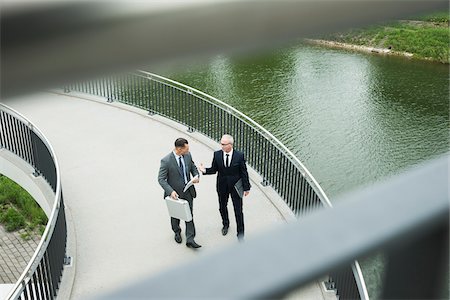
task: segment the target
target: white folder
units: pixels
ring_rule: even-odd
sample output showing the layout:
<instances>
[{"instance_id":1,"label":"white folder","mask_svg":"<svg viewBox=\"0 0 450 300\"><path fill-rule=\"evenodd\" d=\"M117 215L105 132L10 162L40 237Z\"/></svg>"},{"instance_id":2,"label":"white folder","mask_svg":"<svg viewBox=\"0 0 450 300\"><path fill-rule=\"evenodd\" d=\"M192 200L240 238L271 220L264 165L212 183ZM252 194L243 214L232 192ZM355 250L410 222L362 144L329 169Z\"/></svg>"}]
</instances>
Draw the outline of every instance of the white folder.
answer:
<instances>
[{"instance_id":1,"label":"white folder","mask_svg":"<svg viewBox=\"0 0 450 300\"><path fill-rule=\"evenodd\" d=\"M176 200L171 198L172 197L168 196L165 199L167 206L169 214L171 217L179 219L184 221L189 222L192 220L192 216L189 205L188 201L180 198Z\"/></svg>"}]
</instances>

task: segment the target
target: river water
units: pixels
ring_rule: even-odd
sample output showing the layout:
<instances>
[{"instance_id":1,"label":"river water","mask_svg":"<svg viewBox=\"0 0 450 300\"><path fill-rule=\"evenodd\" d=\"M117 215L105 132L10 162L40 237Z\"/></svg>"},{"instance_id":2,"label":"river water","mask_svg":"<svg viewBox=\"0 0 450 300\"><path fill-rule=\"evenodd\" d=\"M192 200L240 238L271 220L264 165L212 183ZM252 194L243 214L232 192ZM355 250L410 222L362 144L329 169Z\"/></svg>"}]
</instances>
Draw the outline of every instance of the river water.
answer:
<instances>
[{"instance_id":1,"label":"river water","mask_svg":"<svg viewBox=\"0 0 450 300\"><path fill-rule=\"evenodd\" d=\"M409 167L449 152L449 65L444 65L395 57L385 57L300 44L249 57L237 57L218 56L203 64L185 65L165 70L158 73L205 92L233 106L243 112L270 131L295 153L317 180L332 201L339 195L374 183L401 172ZM382 271L382 254L363 261L363 272L372 298L377 298Z\"/></svg>"}]
</instances>

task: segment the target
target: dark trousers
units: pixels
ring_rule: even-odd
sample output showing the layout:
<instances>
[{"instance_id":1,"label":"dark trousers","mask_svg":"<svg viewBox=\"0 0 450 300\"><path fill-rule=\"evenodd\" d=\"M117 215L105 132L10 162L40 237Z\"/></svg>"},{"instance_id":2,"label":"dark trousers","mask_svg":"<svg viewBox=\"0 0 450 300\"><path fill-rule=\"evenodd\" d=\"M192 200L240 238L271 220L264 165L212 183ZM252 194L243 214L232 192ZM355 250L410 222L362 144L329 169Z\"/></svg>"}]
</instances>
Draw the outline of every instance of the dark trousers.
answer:
<instances>
[{"instance_id":1,"label":"dark trousers","mask_svg":"<svg viewBox=\"0 0 450 300\"><path fill-rule=\"evenodd\" d=\"M225 193L218 193L219 199L219 210L222 218L222 222L224 227L229 227L229 221L227 205L230 194L232 199L235 215L237 227L237 235L244 237L244 222L243 207L243 203L242 198L240 198L236 191L233 187L229 187Z\"/></svg>"},{"instance_id":2,"label":"dark trousers","mask_svg":"<svg viewBox=\"0 0 450 300\"><path fill-rule=\"evenodd\" d=\"M185 222L186 226L186 240L187 242L191 242L193 241L196 234L195 227L193 219L189 222ZM171 223L172 229L175 233L179 233L181 232L180 223L180 219L177 219L172 217L171 219ZM182 196L179 196L188 201L190 208L192 216L193 218L193 200L189 193L189 195L186 194Z\"/></svg>"}]
</instances>

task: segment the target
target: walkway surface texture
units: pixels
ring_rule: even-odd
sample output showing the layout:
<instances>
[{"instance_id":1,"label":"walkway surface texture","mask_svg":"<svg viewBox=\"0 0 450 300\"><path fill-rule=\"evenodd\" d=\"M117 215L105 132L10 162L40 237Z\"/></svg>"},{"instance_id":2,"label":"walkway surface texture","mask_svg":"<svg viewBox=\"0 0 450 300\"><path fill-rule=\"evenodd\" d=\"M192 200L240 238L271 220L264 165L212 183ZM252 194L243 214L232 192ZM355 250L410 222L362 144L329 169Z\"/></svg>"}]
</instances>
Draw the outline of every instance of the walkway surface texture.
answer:
<instances>
[{"instance_id":1,"label":"walkway surface texture","mask_svg":"<svg viewBox=\"0 0 450 300\"><path fill-rule=\"evenodd\" d=\"M148 116L143 112L117 103L111 104L92 99L82 99L73 94L61 95L53 93L41 93L30 96L11 99L3 102L30 119L49 139L57 155L62 176L62 185L67 212L69 229L68 255L73 256L73 266L65 268L61 290L65 298L84 299L112 291L169 268L175 267L181 263L191 261L238 243L232 205L229 206L231 224L229 235L221 236L221 222L215 190L215 176L202 176L197 186L198 196L194 201L194 219L197 232L196 241L203 246L198 252L186 247L183 224L183 244L175 244L166 207L163 198L163 192L157 181L160 159L172 150L174 140L179 137L187 137L195 163L210 166L213 153L219 146L198 133L188 133L184 128L158 116ZM244 202L244 210L247 240L287 221L268 197L268 193L253 179L251 192ZM303 299L323 299L324 293L317 281L302 289L299 297Z\"/></svg>"}]
</instances>

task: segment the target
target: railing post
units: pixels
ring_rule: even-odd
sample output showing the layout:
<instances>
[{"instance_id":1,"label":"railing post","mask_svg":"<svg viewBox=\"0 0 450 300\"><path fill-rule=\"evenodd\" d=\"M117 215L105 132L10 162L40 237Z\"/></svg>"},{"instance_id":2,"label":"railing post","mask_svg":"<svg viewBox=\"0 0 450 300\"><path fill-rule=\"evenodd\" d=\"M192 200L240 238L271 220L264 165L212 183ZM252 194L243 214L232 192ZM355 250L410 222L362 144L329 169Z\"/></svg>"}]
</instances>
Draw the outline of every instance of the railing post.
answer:
<instances>
[{"instance_id":1,"label":"railing post","mask_svg":"<svg viewBox=\"0 0 450 300\"><path fill-rule=\"evenodd\" d=\"M32 130L31 133L32 151L34 159L34 163L33 167L34 169L33 176L38 177L40 176L39 165L40 163L39 152L37 148L36 137L35 133Z\"/></svg>"},{"instance_id":2,"label":"railing post","mask_svg":"<svg viewBox=\"0 0 450 300\"><path fill-rule=\"evenodd\" d=\"M71 266L72 262L72 257L67 255L66 253L63 260L63 264L67 266Z\"/></svg>"},{"instance_id":3,"label":"railing post","mask_svg":"<svg viewBox=\"0 0 450 300\"><path fill-rule=\"evenodd\" d=\"M331 291L336 289L335 284L331 277L332 276L328 276L328 278L325 282L324 280L324 284L327 290Z\"/></svg>"}]
</instances>

